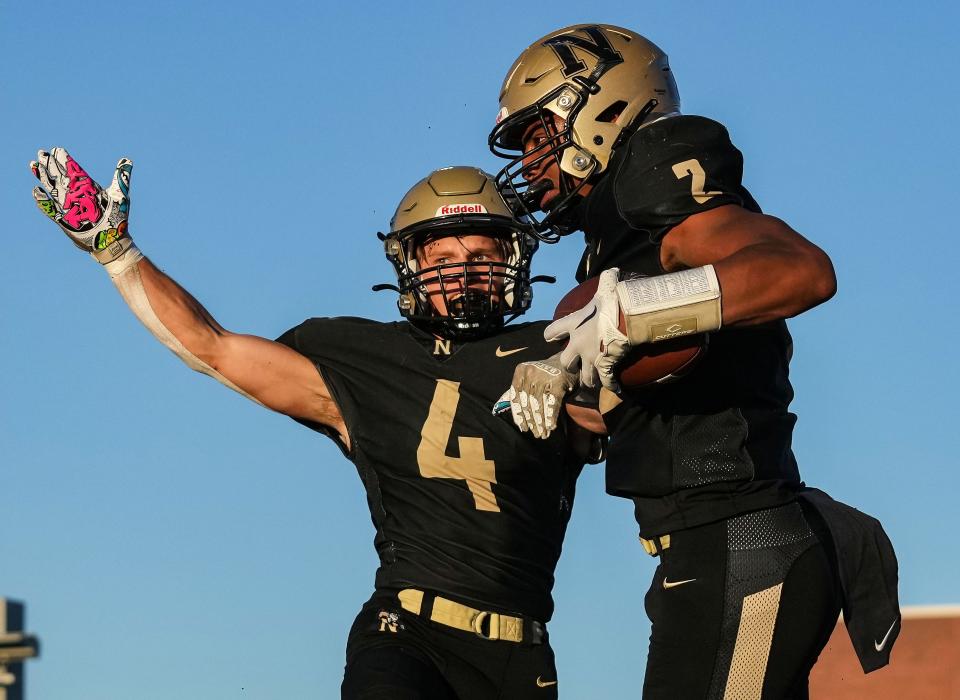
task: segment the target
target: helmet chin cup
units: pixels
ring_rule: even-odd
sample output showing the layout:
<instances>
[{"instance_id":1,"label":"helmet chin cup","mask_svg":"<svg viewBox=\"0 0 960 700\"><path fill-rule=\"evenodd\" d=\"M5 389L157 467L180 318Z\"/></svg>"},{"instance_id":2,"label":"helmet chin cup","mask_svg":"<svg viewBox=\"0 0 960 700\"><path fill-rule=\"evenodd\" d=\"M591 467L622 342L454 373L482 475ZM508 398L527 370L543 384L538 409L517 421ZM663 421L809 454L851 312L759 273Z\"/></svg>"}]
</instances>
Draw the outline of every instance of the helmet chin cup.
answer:
<instances>
[{"instance_id":1,"label":"helmet chin cup","mask_svg":"<svg viewBox=\"0 0 960 700\"><path fill-rule=\"evenodd\" d=\"M446 302L447 309L449 314L457 316L467 316L478 313L482 315L495 304L493 297L485 291L481 290L468 289L463 293L456 296Z\"/></svg>"}]
</instances>

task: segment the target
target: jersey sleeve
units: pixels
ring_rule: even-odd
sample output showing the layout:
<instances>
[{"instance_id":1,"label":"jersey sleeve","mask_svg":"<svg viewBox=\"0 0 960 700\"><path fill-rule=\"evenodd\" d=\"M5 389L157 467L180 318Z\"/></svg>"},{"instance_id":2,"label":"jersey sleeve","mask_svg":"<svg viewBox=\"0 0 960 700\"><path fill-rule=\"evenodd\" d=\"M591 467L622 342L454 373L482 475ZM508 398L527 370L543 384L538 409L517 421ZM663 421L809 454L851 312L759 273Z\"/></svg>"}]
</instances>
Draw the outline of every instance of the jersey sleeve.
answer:
<instances>
[{"instance_id":1,"label":"jersey sleeve","mask_svg":"<svg viewBox=\"0 0 960 700\"><path fill-rule=\"evenodd\" d=\"M353 428L358 411L351 385L350 357L356 354L356 346L350 345L355 334L353 326L364 323L363 319L341 318L312 318L285 332L276 340L305 356L315 365L344 419L352 445L356 445ZM348 458L351 454L335 430L311 421L293 418L299 423L331 438Z\"/></svg>"},{"instance_id":2,"label":"jersey sleeve","mask_svg":"<svg viewBox=\"0 0 960 700\"><path fill-rule=\"evenodd\" d=\"M634 228L648 231L652 241L658 243L669 230L691 215L731 203L754 208L753 200L742 186L743 160L741 152L731 143L727 130L717 122L698 116L677 116L656 122L637 131L627 143L628 151L614 174L614 194L620 215Z\"/></svg>"}]
</instances>

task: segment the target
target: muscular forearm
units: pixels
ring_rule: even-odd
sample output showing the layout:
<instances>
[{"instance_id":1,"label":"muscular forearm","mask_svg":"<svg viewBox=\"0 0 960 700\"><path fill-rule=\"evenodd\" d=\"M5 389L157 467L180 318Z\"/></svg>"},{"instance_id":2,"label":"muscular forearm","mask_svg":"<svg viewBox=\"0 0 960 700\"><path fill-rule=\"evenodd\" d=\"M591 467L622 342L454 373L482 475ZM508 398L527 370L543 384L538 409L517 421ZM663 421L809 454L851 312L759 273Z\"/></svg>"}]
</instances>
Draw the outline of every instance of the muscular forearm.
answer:
<instances>
[{"instance_id":1,"label":"muscular forearm","mask_svg":"<svg viewBox=\"0 0 960 700\"><path fill-rule=\"evenodd\" d=\"M225 336L225 331L195 298L146 258L142 258L137 262L109 271L113 282L129 307L152 334L191 368L214 378L230 388L259 403L263 403L218 370L218 351Z\"/></svg>"},{"instance_id":2,"label":"muscular forearm","mask_svg":"<svg viewBox=\"0 0 960 700\"><path fill-rule=\"evenodd\" d=\"M147 300L160 321L169 332L191 353L203 362L213 366L216 360L217 346L227 332L194 297L166 274L160 270L148 259L144 258L133 272L139 275ZM124 293L123 286L119 283L120 292Z\"/></svg>"},{"instance_id":3,"label":"muscular forearm","mask_svg":"<svg viewBox=\"0 0 960 700\"><path fill-rule=\"evenodd\" d=\"M722 292L722 318L724 326L752 325L795 316L827 300L835 293L836 283L832 265L828 257L817 248L801 251L785 249L778 245L762 243L745 248L714 264Z\"/></svg>"}]
</instances>

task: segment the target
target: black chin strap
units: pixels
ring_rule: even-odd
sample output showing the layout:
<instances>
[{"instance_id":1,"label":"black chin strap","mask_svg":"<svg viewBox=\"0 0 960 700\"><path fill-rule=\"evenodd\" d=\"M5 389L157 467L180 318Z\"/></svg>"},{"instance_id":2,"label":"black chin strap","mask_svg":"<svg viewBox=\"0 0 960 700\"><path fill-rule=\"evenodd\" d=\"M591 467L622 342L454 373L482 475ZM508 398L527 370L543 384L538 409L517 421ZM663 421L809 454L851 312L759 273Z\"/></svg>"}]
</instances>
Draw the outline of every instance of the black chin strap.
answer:
<instances>
[{"instance_id":1,"label":"black chin strap","mask_svg":"<svg viewBox=\"0 0 960 700\"><path fill-rule=\"evenodd\" d=\"M520 197L521 202L525 207L529 208L534 204L534 208L538 208L539 198L546 192L553 188L555 184L549 179L539 180L527 189Z\"/></svg>"}]
</instances>

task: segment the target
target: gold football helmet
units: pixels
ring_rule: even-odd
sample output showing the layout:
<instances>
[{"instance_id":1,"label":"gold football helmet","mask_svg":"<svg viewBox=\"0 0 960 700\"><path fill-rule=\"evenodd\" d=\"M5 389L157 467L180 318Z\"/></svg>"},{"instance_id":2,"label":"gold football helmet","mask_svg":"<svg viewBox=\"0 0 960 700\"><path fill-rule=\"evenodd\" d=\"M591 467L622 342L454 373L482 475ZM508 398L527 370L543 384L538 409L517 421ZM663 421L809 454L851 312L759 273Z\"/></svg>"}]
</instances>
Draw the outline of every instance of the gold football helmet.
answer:
<instances>
[{"instance_id":1,"label":"gold football helmet","mask_svg":"<svg viewBox=\"0 0 960 700\"><path fill-rule=\"evenodd\" d=\"M511 160L496 176L497 187L520 215L530 218L541 240L552 241L564 233L562 222L581 187L593 177L605 171L614 150L642 124L679 111L679 93L665 53L652 42L629 30L609 25L581 24L558 30L538 40L522 52L508 72L500 92L500 111L488 141L493 154ZM527 180L525 176L540 169L546 159L555 158L561 172L560 193L543 217L536 216L538 195L549 189L548 183ZM525 151L522 135L533 124L541 124L548 137Z\"/></svg>"},{"instance_id":2,"label":"gold football helmet","mask_svg":"<svg viewBox=\"0 0 960 700\"><path fill-rule=\"evenodd\" d=\"M436 170L412 187L401 201L390 223L390 233L378 235L384 243L386 255L397 272L397 285L376 285L375 290L390 289L399 293L398 306L403 317L427 326L448 337L463 338L478 337L488 333L526 311L532 299L531 282L529 264L539 242L530 233L530 227L517 219L498 191L491 175L474 167L458 166ZM504 262L474 262L450 263L420 268L418 253L424 244L438 237L473 234L495 237L503 252ZM439 289L446 300L447 314L441 315L429 300L428 288Z\"/></svg>"}]
</instances>

